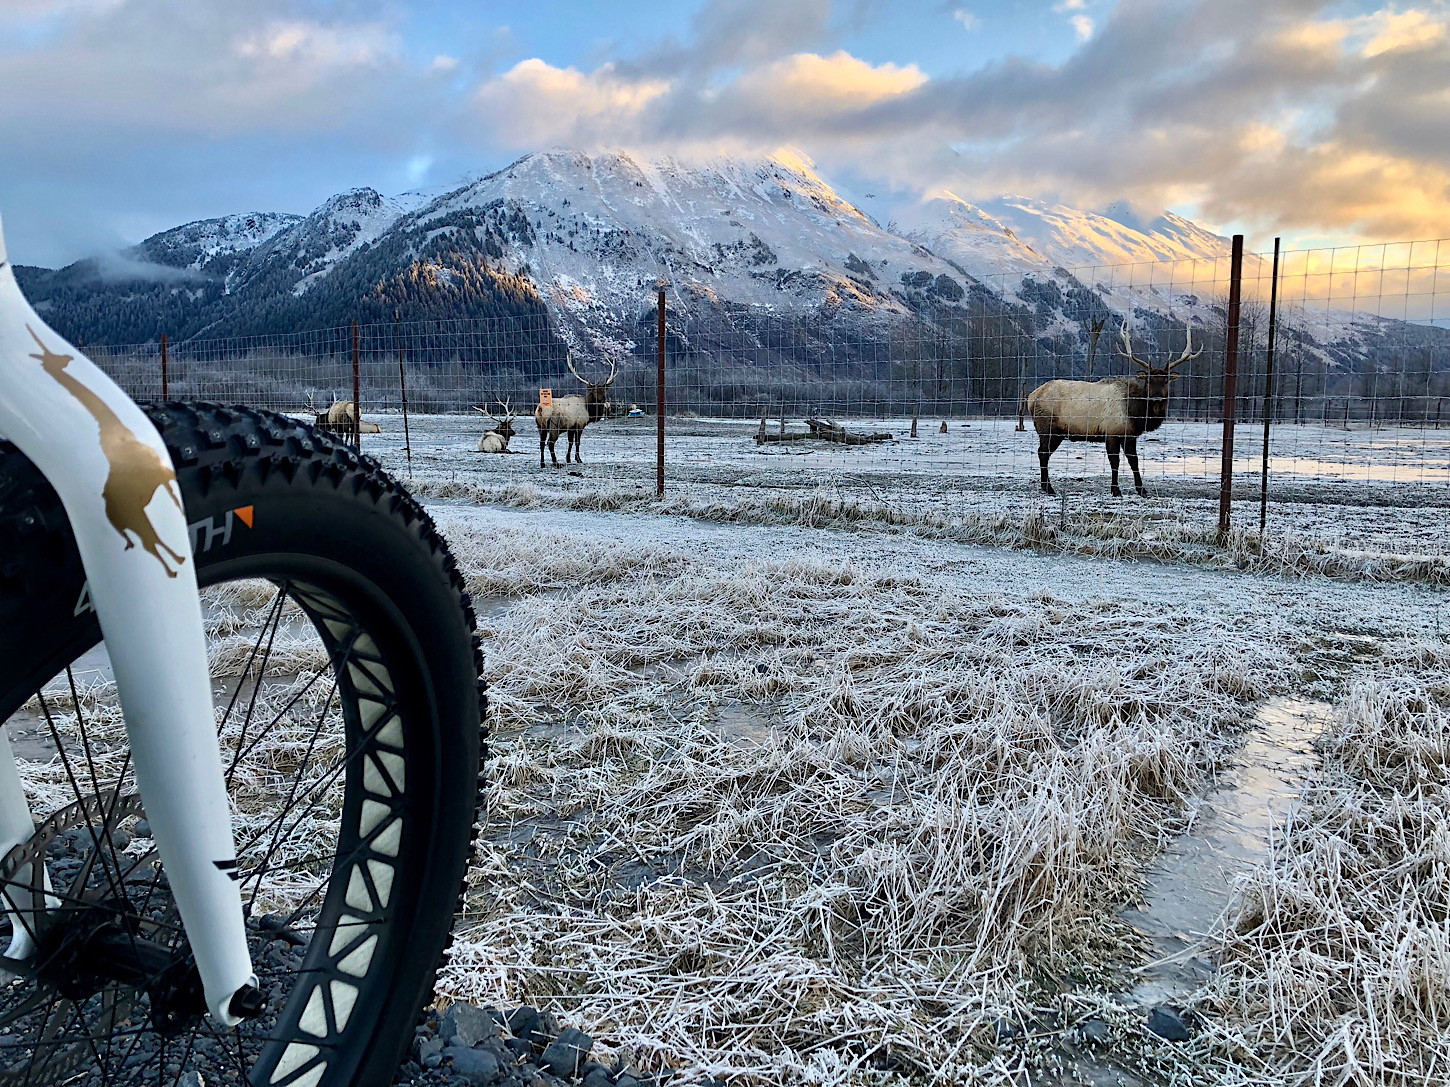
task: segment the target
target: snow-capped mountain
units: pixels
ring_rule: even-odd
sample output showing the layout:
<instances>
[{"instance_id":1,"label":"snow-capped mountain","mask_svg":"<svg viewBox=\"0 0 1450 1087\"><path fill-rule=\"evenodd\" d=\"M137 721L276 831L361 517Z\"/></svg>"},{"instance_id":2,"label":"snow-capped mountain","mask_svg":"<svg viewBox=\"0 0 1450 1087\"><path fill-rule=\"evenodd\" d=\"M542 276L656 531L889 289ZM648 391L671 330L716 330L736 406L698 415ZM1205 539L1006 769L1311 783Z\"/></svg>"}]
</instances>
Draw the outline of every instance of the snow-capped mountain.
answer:
<instances>
[{"instance_id":1,"label":"snow-capped mountain","mask_svg":"<svg viewBox=\"0 0 1450 1087\"><path fill-rule=\"evenodd\" d=\"M850 312L862 318L905 313L914 300L959 302L969 286L961 272L912 241L884 230L835 192L804 157L786 152L753 163L724 158L697 164L670 158L647 160L622 153L591 155L558 151L532 155L499 172L449 194L414 213L408 224L427 229L472 212L505 241L502 259L517 271L525 268L554 312L588 328L630 320L647 303L657 281L668 284L676 304L692 307L725 304L775 312Z\"/></svg>"},{"instance_id":2,"label":"snow-capped mountain","mask_svg":"<svg viewBox=\"0 0 1450 1087\"><path fill-rule=\"evenodd\" d=\"M452 186L386 197L369 188L336 195L307 216L259 212L192 223L154 236L118 257L59 269L18 269L27 293L68 336L95 343L259 334L395 319L530 316L575 346L629 346L649 337L655 285L666 284L674 310L698 321L749 322L784 314L812 321L826 340L876 335L893 322L1002 315L1060 355L1077 355L1087 317L1121 313L1149 333L1189 321L1208 328L1221 318L1220 290L1230 242L1172 213L1150 215L1123 203L1092 212L1017 196L972 203L944 191L903 210L885 228L836 191L801 153L786 150L757 160L723 157L705 160L557 150L527 155L502 170ZM1346 316L1324 309L1311 335L1325 345L1348 337Z\"/></svg>"},{"instance_id":3,"label":"snow-capped mountain","mask_svg":"<svg viewBox=\"0 0 1450 1087\"><path fill-rule=\"evenodd\" d=\"M1094 213L1018 196L1006 196L974 205L949 192L942 192L901 213L903 235L962 265L975 276L1007 282L1026 273L1050 274L1059 268L1085 280L1103 278L1092 273L1141 263L1200 262L1211 265L1229 255L1230 240L1210 232L1171 212L1148 218L1123 202Z\"/></svg>"}]
</instances>

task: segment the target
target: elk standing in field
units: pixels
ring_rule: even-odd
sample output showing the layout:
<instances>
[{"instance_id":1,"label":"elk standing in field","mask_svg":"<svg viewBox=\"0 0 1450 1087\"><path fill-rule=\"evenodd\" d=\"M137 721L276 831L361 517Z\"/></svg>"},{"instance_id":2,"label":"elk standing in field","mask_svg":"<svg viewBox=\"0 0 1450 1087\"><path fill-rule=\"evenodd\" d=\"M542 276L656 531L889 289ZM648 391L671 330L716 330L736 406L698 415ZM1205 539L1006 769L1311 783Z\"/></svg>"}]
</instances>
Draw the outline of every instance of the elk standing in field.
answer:
<instances>
[{"instance_id":1,"label":"elk standing in field","mask_svg":"<svg viewBox=\"0 0 1450 1087\"><path fill-rule=\"evenodd\" d=\"M1118 481L1119 450L1126 452L1138 495L1145 495L1137 454L1137 438L1145 432L1159 429L1166 416L1170 384L1182 376L1177 369L1202 352L1191 352L1191 326L1187 326L1184 353L1161 369L1133 355L1127 324L1122 329L1123 348L1118 351L1138 369L1137 375L1091 381L1051 380L1038 387L1026 399L1038 437L1042 492L1056 494L1049 480L1048 466L1050 457L1063 440L1105 442L1112 473L1111 495L1121 497Z\"/></svg>"},{"instance_id":2,"label":"elk standing in field","mask_svg":"<svg viewBox=\"0 0 1450 1087\"><path fill-rule=\"evenodd\" d=\"M584 395L555 398L550 404L540 404L535 412L540 444L540 466L545 467L544 452L546 443L554 466L559 467L555 445L561 432L567 435L565 465L572 459L574 463L582 463L579 453L584 428L588 423L600 421L608 412L608 390L617 376L615 364L611 362L609 378L600 383L592 383L578 373L569 358L568 369L587 387Z\"/></svg>"},{"instance_id":3,"label":"elk standing in field","mask_svg":"<svg viewBox=\"0 0 1450 1087\"><path fill-rule=\"evenodd\" d=\"M482 453L509 453L508 442L516 433L512 421L518 416L513 413L507 401L499 400L498 402L504 412L504 419L499 419L486 408L475 406L476 410L488 416L497 425L482 435L478 444L478 451Z\"/></svg>"}]
</instances>

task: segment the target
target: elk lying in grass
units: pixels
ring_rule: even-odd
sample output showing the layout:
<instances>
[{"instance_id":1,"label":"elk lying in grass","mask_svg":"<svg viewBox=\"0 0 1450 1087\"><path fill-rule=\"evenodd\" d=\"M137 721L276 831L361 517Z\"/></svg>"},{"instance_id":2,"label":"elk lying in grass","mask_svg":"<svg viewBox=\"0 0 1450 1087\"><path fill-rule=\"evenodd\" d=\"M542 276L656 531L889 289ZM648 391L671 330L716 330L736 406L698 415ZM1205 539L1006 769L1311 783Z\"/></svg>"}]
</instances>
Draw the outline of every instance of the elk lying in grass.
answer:
<instances>
[{"instance_id":1,"label":"elk lying in grass","mask_svg":"<svg viewBox=\"0 0 1450 1087\"><path fill-rule=\"evenodd\" d=\"M317 428L334 431L346 437L354 434L356 430L356 414L354 402L336 400L326 411L317 411L313 399L313 394L309 394L309 409L315 416ZM361 421L361 433L380 433L381 429L376 423Z\"/></svg>"},{"instance_id":2,"label":"elk lying in grass","mask_svg":"<svg viewBox=\"0 0 1450 1087\"><path fill-rule=\"evenodd\" d=\"M486 408L475 406L475 410L484 414L496 424L492 429L484 432L478 443L478 451L482 453L509 453L508 442L516 433L512 422L518 415L512 412L509 403L499 399L498 404L503 410L505 418L499 419Z\"/></svg>"},{"instance_id":3,"label":"elk lying in grass","mask_svg":"<svg viewBox=\"0 0 1450 1087\"><path fill-rule=\"evenodd\" d=\"M551 404L540 404L534 412L540 441L540 466L545 467L544 452L546 443L555 468L559 466L555 446L560 433L567 434L565 463L582 463L579 453L584 428L589 423L598 421L609 412L608 391L617 375L615 363L611 362L609 377L600 383L593 383L579 374L569 358L568 368L586 387L585 395L554 398Z\"/></svg>"},{"instance_id":4,"label":"elk lying in grass","mask_svg":"<svg viewBox=\"0 0 1450 1087\"><path fill-rule=\"evenodd\" d=\"M1139 370L1135 376L1100 379L1096 381L1051 380L1038 387L1026 399L1039 440L1041 486L1044 494L1056 494L1049 479L1049 458L1064 440L1105 443L1112 474L1111 494L1121 498L1118 482L1119 450L1126 452L1138 495L1145 495L1137 454L1137 438L1160 427L1166 416L1170 384L1182 376L1177 369L1202 352L1191 352L1191 326L1187 326L1184 353L1161 369L1133 355L1129 331L1125 323L1122 329L1123 348L1118 351Z\"/></svg>"}]
</instances>

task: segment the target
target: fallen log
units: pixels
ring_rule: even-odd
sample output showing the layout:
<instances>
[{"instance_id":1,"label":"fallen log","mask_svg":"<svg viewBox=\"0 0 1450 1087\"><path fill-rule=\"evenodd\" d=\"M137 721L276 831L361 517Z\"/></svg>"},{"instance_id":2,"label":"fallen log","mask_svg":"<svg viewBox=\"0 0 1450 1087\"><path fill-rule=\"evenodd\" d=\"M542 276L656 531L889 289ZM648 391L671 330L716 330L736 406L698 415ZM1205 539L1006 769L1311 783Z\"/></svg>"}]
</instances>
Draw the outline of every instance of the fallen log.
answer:
<instances>
[{"instance_id":1,"label":"fallen log","mask_svg":"<svg viewBox=\"0 0 1450 1087\"><path fill-rule=\"evenodd\" d=\"M849 432L841 425L831 420L806 419L806 425L811 429L811 437L835 443L850 445L860 445L893 440L892 434L884 432L866 434Z\"/></svg>"}]
</instances>

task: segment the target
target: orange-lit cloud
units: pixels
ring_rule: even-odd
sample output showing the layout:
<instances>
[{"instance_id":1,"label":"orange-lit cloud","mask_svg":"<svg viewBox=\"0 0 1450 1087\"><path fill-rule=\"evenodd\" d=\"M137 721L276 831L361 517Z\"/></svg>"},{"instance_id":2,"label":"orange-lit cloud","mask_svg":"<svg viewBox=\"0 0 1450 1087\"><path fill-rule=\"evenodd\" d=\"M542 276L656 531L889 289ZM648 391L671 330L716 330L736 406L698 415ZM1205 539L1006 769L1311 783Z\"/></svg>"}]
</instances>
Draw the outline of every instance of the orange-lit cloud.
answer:
<instances>
[{"instance_id":1,"label":"orange-lit cloud","mask_svg":"<svg viewBox=\"0 0 1450 1087\"><path fill-rule=\"evenodd\" d=\"M789 142L806 148L828 172L844 167L906 193L945 186L972 198L1019 191L1092 207L1122 197L1149 207L1176 205L1220 223L1283 232L1337 232L1340 236L1439 235L1450 225L1450 10L1439 3L1346 16L1326 3L1263 4L1256 0L1124 0L1095 20L1087 0L1059 0L1053 10L1075 23L1082 44L1056 65L1014 58L968 72L931 78L913 64L874 64L849 53L794 49L788 35L754 38L749 63L719 39L699 43L698 64L690 63L690 45L674 47L669 65L638 64L629 70L606 64L585 75L531 60L484 84L479 94L494 104L507 93L510 113L502 128L524 147L547 143L714 149L768 148Z\"/></svg>"}]
</instances>

